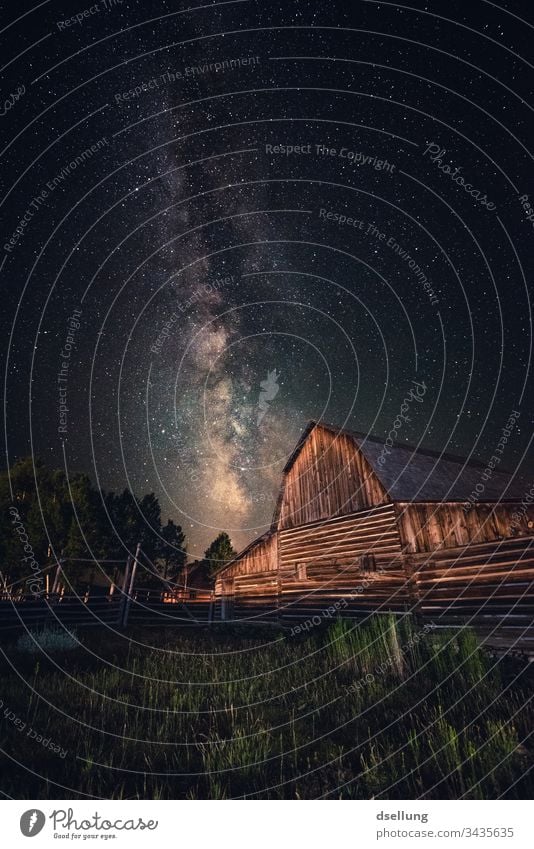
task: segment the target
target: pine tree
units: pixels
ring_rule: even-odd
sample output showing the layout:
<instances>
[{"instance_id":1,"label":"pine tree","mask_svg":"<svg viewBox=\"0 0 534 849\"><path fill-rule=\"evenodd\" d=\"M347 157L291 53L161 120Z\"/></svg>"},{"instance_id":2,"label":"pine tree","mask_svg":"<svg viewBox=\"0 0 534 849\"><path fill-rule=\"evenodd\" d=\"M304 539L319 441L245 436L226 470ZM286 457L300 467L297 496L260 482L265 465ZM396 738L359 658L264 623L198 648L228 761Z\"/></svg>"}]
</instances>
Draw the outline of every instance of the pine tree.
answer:
<instances>
[{"instance_id":1,"label":"pine tree","mask_svg":"<svg viewBox=\"0 0 534 849\"><path fill-rule=\"evenodd\" d=\"M237 554L232 545L229 535L225 532L221 532L205 551L204 557L211 575Z\"/></svg>"},{"instance_id":2,"label":"pine tree","mask_svg":"<svg viewBox=\"0 0 534 849\"><path fill-rule=\"evenodd\" d=\"M187 559L187 554L185 546L185 536L181 527L169 519L166 525L162 527L158 555L158 562L164 579L176 582L184 567Z\"/></svg>"}]
</instances>

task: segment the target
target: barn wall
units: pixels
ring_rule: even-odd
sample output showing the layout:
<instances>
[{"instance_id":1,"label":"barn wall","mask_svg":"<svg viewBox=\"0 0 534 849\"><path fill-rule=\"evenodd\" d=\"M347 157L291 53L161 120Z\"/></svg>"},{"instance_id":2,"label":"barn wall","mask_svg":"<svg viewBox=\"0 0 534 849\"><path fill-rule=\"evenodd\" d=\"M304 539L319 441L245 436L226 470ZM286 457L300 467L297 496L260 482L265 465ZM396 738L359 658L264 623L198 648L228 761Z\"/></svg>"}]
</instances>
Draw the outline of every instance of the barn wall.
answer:
<instances>
[{"instance_id":1,"label":"barn wall","mask_svg":"<svg viewBox=\"0 0 534 849\"><path fill-rule=\"evenodd\" d=\"M371 612L402 612L410 606L410 588L401 557L401 545L392 504L296 528L279 531L280 601L282 617L297 621L316 620L317 617L366 615Z\"/></svg>"},{"instance_id":2,"label":"barn wall","mask_svg":"<svg viewBox=\"0 0 534 849\"><path fill-rule=\"evenodd\" d=\"M330 517L350 514L363 509L386 503L390 500L384 488L350 436L315 426L305 441L294 463L284 477L278 524L279 529L291 528Z\"/></svg>"},{"instance_id":3,"label":"barn wall","mask_svg":"<svg viewBox=\"0 0 534 849\"><path fill-rule=\"evenodd\" d=\"M271 534L267 538L263 538L253 545L239 558L232 564L225 569L216 577L215 588L216 595L227 594L238 596L246 594L252 594L264 587L272 587L278 580L277 545L276 534Z\"/></svg>"},{"instance_id":4,"label":"barn wall","mask_svg":"<svg viewBox=\"0 0 534 849\"><path fill-rule=\"evenodd\" d=\"M280 576L282 581L294 580L299 568L305 566L308 577L316 576L325 576L350 569L358 571L360 563L360 556L372 553L382 561L386 562L401 552L400 538L398 533L393 504L385 506L359 512L350 516L345 516L318 522L296 528L279 531Z\"/></svg>"},{"instance_id":5,"label":"barn wall","mask_svg":"<svg viewBox=\"0 0 534 849\"><path fill-rule=\"evenodd\" d=\"M530 507L522 516L518 514L519 504L502 504L498 505L489 503L478 504L465 512L461 503L418 503L396 502L399 532L403 546L407 552L433 551L441 547L451 547L465 545L472 542L486 542L514 536L532 534L532 528L528 528L528 522L534 520L534 508Z\"/></svg>"},{"instance_id":6,"label":"barn wall","mask_svg":"<svg viewBox=\"0 0 534 849\"><path fill-rule=\"evenodd\" d=\"M494 642L506 637L514 647L523 646L534 649L534 633L531 629L534 616L534 537L523 536L496 541L473 543L467 546L413 555L413 581L418 602L417 609L419 614L439 626L459 625L467 622L483 635L485 630Z\"/></svg>"}]
</instances>

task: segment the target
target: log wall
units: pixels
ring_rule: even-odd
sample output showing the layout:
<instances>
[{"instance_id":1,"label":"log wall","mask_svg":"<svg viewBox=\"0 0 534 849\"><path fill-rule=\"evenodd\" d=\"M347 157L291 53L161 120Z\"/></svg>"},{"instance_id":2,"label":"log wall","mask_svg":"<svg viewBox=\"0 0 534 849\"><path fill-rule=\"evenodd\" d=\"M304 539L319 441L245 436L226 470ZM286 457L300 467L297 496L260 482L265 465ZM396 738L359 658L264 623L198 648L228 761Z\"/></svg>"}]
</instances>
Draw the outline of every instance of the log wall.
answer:
<instances>
[{"instance_id":1,"label":"log wall","mask_svg":"<svg viewBox=\"0 0 534 849\"><path fill-rule=\"evenodd\" d=\"M508 647L534 650L534 536L473 544L413 556L414 570L413 578L418 602L417 609L423 619L432 621L438 626L446 627L467 624L472 626L491 643L507 642Z\"/></svg>"},{"instance_id":2,"label":"log wall","mask_svg":"<svg viewBox=\"0 0 534 849\"><path fill-rule=\"evenodd\" d=\"M260 609L264 616L272 609L276 609L278 605L279 582L278 573L277 538L274 532L261 538L246 549L240 557L228 566L215 578L215 594L217 598L227 598L227 603L224 613L224 618L253 618L253 610Z\"/></svg>"},{"instance_id":3,"label":"log wall","mask_svg":"<svg viewBox=\"0 0 534 849\"><path fill-rule=\"evenodd\" d=\"M316 625L318 616L321 621L336 616L362 617L374 612L404 612L410 605L409 582L403 569L400 540L396 524L393 504L362 511L350 516L331 519L296 528L279 531L279 553L281 596L280 601L282 618L298 622L310 620Z\"/></svg>"},{"instance_id":4,"label":"log wall","mask_svg":"<svg viewBox=\"0 0 534 849\"><path fill-rule=\"evenodd\" d=\"M355 514L322 521L295 528L279 530L279 557L281 581L294 580L299 571L306 572L308 578L313 576L330 575L348 570L358 570L361 566L360 559L366 555L372 555L386 565L401 553L401 543L395 519L394 505L386 505L382 507L361 511Z\"/></svg>"}]
</instances>

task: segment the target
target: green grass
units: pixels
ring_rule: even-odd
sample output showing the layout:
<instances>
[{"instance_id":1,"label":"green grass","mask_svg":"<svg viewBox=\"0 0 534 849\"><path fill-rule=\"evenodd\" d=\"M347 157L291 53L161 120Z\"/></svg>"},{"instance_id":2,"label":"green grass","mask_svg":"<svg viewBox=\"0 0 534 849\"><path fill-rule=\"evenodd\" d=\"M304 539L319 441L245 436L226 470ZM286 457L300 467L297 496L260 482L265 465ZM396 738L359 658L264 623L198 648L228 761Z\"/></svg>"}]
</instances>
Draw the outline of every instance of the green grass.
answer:
<instances>
[{"instance_id":1,"label":"green grass","mask_svg":"<svg viewBox=\"0 0 534 849\"><path fill-rule=\"evenodd\" d=\"M480 649L472 632L425 632L410 621L376 616L360 626L340 621L297 638L272 629L222 628L193 631L134 629L121 636L88 629L77 634L84 648L37 657L16 651L16 641L3 647L1 666L0 746L8 754L1 759L0 790L13 798L238 798L457 798L530 798L534 789L532 773L533 755L528 735L534 726L533 671L521 660L493 658Z\"/></svg>"}]
</instances>

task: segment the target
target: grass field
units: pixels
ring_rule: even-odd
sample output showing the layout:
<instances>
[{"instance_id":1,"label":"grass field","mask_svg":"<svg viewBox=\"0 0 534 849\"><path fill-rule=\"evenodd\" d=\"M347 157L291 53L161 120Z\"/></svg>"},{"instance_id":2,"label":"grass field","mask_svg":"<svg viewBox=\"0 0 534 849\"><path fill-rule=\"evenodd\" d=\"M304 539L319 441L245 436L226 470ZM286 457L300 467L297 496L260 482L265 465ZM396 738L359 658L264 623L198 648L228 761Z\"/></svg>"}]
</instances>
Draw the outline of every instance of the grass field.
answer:
<instances>
[{"instance_id":1,"label":"grass field","mask_svg":"<svg viewBox=\"0 0 534 849\"><path fill-rule=\"evenodd\" d=\"M14 643L2 645L0 698L1 791L12 798L263 798L498 798L531 798L534 790L532 740L527 739L534 726L534 670L521 660L491 657L479 648L471 631L454 634L424 629L406 620L399 623L388 617L375 617L358 626L340 622L296 636L270 629L223 628L189 631L146 629L119 635L93 629L79 632L80 649L51 651L50 658L19 652Z\"/></svg>"}]
</instances>

